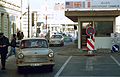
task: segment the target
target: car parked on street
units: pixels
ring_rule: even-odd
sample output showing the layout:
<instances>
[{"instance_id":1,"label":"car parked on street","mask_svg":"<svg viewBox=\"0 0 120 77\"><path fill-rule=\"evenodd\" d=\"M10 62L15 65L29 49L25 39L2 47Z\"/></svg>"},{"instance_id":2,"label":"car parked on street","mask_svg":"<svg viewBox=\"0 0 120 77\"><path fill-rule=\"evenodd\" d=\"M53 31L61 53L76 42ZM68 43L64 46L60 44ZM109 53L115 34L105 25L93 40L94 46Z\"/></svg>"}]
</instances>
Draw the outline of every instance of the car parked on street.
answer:
<instances>
[{"instance_id":1,"label":"car parked on street","mask_svg":"<svg viewBox=\"0 0 120 77\"><path fill-rule=\"evenodd\" d=\"M27 39L23 39L21 40L19 48L17 52L16 62L18 69L18 71L20 71L24 70L25 67L35 67L44 66L49 67L46 69L50 69L52 72L53 68L54 64L55 66L54 57L54 52L49 48L48 41L44 38L29 38Z\"/></svg>"},{"instance_id":2,"label":"car parked on street","mask_svg":"<svg viewBox=\"0 0 120 77\"><path fill-rule=\"evenodd\" d=\"M60 34L55 34L51 36L49 43L50 47L52 45L54 45L64 46L64 37Z\"/></svg>"}]
</instances>

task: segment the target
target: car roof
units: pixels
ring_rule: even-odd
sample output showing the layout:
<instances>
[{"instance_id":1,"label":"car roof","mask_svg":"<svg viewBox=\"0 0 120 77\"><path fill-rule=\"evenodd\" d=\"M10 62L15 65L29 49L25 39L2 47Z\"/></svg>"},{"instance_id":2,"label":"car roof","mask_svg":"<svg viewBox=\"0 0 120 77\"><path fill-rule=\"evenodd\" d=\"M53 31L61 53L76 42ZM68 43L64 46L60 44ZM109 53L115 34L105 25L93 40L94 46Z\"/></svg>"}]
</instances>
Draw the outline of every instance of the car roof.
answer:
<instances>
[{"instance_id":1,"label":"car roof","mask_svg":"<svg viewBox=\"0 0 120 77\"><path fill-rule=\"evenodd\" d=\"M29 40L36 39L47 40L44 38L39 38L33 37L35 38L25 38L21 40Z\"/></svg>"},{"instance_id":2,"label":"car roof","mask_svg":"<svg viewBox=\"0 0 120 77\"><path fill-rule=\"evenodd\" d=\"M55 35L61 35L62 37L62 34L52 34Z\"/></svg>"}]
</instances>

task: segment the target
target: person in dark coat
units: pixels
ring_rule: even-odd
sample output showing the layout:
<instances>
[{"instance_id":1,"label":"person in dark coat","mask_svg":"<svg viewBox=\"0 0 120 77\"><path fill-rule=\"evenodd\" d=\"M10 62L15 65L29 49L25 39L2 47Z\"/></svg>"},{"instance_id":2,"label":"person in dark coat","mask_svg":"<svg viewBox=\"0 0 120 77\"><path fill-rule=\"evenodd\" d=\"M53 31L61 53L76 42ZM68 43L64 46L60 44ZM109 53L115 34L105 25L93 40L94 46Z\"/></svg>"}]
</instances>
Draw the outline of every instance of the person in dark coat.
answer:
<instances>
[{"instance_id":1,"label":"person in dark coat","mask_svg":"<svg viewBox=\"0 0 120 77\"><path fill-rule=\"evenodd\" d=\"M22 31L20 35L21 39L25 38L24 37L24 33Z\"/></svg>"},{"instance_id":2,"label":"person in dark coat","mask_svg":"<svg viewBox=\"0 0 120 77\"><path fill-rule=\"evenodd\" d=\"M5 70L5 66L6 58L8 52L9 40L7 37L5 37L3 33L0 33L0 49L1 59L1 63L2 67L1 70Z\"/></svg>"},{"instance_id":3,"label":"person in dark coat","mask_svg":"<svg viewBox=\"0 0 120 77\"><path fill-rule=\"evenodd\" d=\"M19 31L18 30L17 35L18 40L21 40L21 31Z\"/></svg>"},{"instance_id":4,"label":"person in dark coat","mask_svg":"<svg viewBox=\"0 0 120 77\"><path fill-rule=\"evenodd\" d=\"M12 55L13 52L16 57L16 43L17 45L16 40L16 34L14 34L12 35L11 44L10 42L11 49L7 56L7 58Z\"/></svg>"}]
</instances>

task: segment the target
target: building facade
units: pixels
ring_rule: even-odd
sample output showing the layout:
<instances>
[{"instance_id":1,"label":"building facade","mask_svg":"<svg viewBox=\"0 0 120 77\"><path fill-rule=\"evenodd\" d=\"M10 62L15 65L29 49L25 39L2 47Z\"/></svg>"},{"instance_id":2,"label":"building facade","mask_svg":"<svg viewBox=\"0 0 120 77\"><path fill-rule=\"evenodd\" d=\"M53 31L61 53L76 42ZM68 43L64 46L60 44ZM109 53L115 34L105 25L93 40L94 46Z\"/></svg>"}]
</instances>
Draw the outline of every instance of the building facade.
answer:
<instances>
[{"instance_id":1,"label":"building facade","mask_svg":"<svg viewBox=\"0 0 120 77\"><path fill-rule=\"evenodd\" d=\"M21 1L19 0L13 0L15 1L11 0L0 0L0 32L3 32L5 36L7 36L9 38L12 36L10 35L17 32L17 28L18 30L20 26L19 22L20 24L20 20L21 8L21 4L20 6ZM20 1L18 2L16 4L16 1Z\"/></svg>"}]
</instances>

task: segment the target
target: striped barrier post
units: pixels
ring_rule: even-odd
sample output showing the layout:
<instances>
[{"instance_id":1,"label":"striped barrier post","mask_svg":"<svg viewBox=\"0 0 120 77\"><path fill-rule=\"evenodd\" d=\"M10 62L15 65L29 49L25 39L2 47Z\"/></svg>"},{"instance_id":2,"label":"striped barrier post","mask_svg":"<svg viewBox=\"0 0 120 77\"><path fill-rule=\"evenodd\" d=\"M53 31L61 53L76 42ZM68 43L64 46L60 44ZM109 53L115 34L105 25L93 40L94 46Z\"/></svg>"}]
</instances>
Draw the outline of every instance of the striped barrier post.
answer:
<instances>
[{"instance_id":1,"label":"striped barrier post","mask_svg":"<svg viewBox=\"0 0 120 77\"><path fill-rule=\"evenodd\" d=\"M94 37L92 38L88 38L87 41L87 46L88 54L92 54L92 52L95 48L95 41Z\"/></svg>"}]
</instances>

